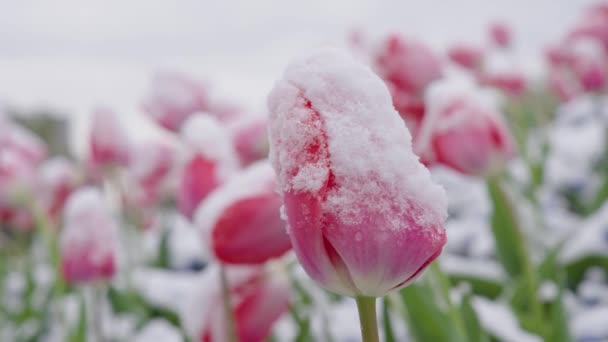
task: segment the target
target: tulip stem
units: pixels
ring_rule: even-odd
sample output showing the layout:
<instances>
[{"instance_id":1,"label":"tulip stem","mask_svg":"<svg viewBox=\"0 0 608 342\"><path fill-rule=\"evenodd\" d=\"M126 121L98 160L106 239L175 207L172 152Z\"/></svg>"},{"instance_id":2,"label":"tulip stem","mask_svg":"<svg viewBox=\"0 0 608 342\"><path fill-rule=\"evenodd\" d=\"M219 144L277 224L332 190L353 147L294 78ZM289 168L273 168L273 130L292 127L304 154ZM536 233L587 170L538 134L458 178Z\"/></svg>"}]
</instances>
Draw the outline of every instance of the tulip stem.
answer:
<instances>
[{"instance_id":1,"label":"tulip stem","mask_svg":"<svg viewBox=\"0 0 608 342\"><path fill-rule=\"evenodd\" d=\"M222 297L224 309L224 314L226 334L226 341L231 342L236 342L235 324L230 295L230 290L227 276L225 268L223 265L220 265L220 278L222 290Z\"/></svg>"},{"instance_id":2,"label":"tulip stem","mask_svg":"<svg viewBox=\"0 0 608 342\"><path fill-rule=\"evenodd\" d=\"M376 310L376 297L369 297L359 296L355 298L359 314L362 337L362 342L379 342Z\"/></svg>"}]
</instances>

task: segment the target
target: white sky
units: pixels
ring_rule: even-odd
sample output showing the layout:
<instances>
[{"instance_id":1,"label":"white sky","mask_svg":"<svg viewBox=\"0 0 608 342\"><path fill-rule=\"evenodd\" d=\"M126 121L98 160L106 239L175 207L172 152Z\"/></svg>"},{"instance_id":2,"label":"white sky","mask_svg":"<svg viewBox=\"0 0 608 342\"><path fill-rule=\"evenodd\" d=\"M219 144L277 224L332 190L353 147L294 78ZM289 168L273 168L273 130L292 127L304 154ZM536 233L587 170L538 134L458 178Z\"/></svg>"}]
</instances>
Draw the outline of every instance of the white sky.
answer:
<instances>
[{"instance_id":1,"label":"white sky","mask_svg":"<svg viewBox=\"0 0 608 342\"><path fill-rule=\"evenodd\" d=\"M221 96L257 109L263 108L266 94L290 58L309 47L329 42L342 42L349 28L362 27L373 33L381 33L396 29L420 38L438 48L455 41L483 41L487 23L493 19L502 19L514 26L521 54L530 55L557 38L573 23L592 0L456 0L332 1L328 0L286 1L243 0L235 1L194 1L114 0L96 1L0 0L0 101L30 109L49 106L75 114L89 113L91 106L107 105L125 113L134 113L151 74L160 69L184 71L209 80Z\"/></svg>"}]
</instances>

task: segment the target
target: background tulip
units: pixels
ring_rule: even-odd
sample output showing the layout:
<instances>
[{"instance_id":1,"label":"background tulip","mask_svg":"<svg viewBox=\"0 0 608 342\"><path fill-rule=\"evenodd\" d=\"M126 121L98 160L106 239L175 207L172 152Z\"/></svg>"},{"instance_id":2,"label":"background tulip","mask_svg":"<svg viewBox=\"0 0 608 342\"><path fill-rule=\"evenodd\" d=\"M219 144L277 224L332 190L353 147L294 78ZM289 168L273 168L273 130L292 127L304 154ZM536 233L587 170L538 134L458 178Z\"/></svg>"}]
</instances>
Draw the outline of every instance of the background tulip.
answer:
<instances>
[{"instance_id":1,"label":"background tulip","mask_svg":"<svg viewBox=\"0 0 608 342\"><path fill-rule=\"evenodd\" d=\"M121 125L116 114L112 111L104 108L96 110L93 114L90 137L90 157L93 163L98 166L103 165L114 165L125 166L129 163L130 143L128 137L124 129Z\"/></svg>"},{"instance_id":2,"label":"background tulip","mask_svg":"<svg viewBox=\"0 0 608 342\"><path fill-rule=\"evenodd\" d=\"M180 173L178 186L177 203L179 209L187 218L193 218L194 213L199 204L208 194L232 175L238 168L238 160L228 132L217 120L210 116L201 114L191 117L184 125L181 134L186 146L186 160Z\"/></svg>"},{"instance_id":3,"label":"background tulip","mask_svg":"<svg viewBox=\"0 0 608 342\"><path fill-rule=\"evenodd\" d=\"M268 162L262 161L252 165L239 173L226 183L215 190L201 205L196 214L196 221L198 228L202 230L203 240L211 244L211 249L220 261L233 264L257 264L282 255L291 248L284 221L280 217L279 211L281 204L281 199L276 190L276 182L274 172Z\"/></svg>"},{"instance_id":4,"label":"background tulip","mask_svg":"<svg viewBox=\"0 0 608 342\"><path fill-rule=\"evenodd\" d=\"M471 83L464 81L448 81L432 86L427 95L427 111L422 125L421 132L415 143L416 151L429 163L438 162L468 175L487 175L500 169L514 154L514 144L506 126L502 121L489 94L484 94Z\"/></svg>"},{"instance_id":5,"label":"background tulip","mask_svg":"<svg viewBox=\"0 0 608 342\"><path fill-rule=\"evenodd\" d=\"M116 250L117 226L104 204L100 192L94 188L86 187L78 190L69 197L64 214L64 225L60 238L61 260L62 273L66 281L73 283L86 283L94 281L107 279L113 276L116 270L115 260Z\"/></svg>"}]
</instances>

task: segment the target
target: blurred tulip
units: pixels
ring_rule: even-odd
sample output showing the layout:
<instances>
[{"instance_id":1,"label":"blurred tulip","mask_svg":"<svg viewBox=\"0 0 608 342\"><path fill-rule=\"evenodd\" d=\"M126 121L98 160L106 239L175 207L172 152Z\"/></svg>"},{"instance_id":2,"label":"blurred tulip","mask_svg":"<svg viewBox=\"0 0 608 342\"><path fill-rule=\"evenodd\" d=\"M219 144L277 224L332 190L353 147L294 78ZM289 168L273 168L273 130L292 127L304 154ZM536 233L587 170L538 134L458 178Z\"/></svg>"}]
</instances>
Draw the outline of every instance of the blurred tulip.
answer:
<instances>
[{"instance_id":1,"label":"blurred tulip","mask_svg":"<svg viewBox=\"0 0 608 342\"><path fill-rule=\"evenodd\" d=\"M132 191L126 194L135 205L146 207L159 201L168 176L172 170L174 159L174 150L166 144L152 142L134 146L132 155L128 170L129 177L132 183L133 187Z\"/></svg>"},{"instance_id":2,"label":"blurred tulip","mask_svg":"<svg viewBox=\"0 0 608 342\"><path fill-rule=\"evenodd\" d=\"M188 150L188 156L180 174L177 197L177 206L183 215L191 219L200 202L213 190L232 175L238 168L238 160L228 132L216 119L208 115L195 115L185 123L181 133L182 138Z\"/></svg>"},{"instance_id":3,"label":"blurred tulip","mask_svg":"<svg viewBox=\"0 0 608 342\"><path fill-rule=\"evenodd\" d=\"M500 22L495 22L490 25L489 30L489 34L491 42L495 45L501 48L507 48L511 46L512 40L512 34L511 29L506 23Z\"/></svg>"},{"instance_id":4,"label":"blurred tulip","mask_svg":"<svg viewBox=\"0 0 608 342\"><path fill-rule=\"evenodd\" d=\"M61 260L62 272L65 280L71 283L86 283L111 278L115 272L115 263L117 226L103 202L100 192L96 188L86 187L78 190L71 194L67 202L64 214L64 225L60 237Z\"/></svg>"},{"instance_id":5,"label":"blurred tulip","mask_svg":"<svg viewBox=\"0 0 608 342\"><path fill-rule=\"evenodd\" d=\"M481 66L483 59L483 51L476 47L464 44L459 44L451 47L448 51L448 58L453 62L459 65L464 68L472 70L476 70Z\"/></svg>"},{"instance_id":6,"label":"blurred tulip","mask_svg":"<svg viewBox=\"0 0 608 342\"><path fill-rule=\"evenodd\" d=\"M598 41L593 39L579 39L571 43L572 53L572 68L582 87L585 91L592 92L599 91L603 89L606 83L608 63L608 56Z\"/></svg>"},{"instance_id":7,"label":"blurred tulip","mask_svg":"<svg viewBox=\"0 0 608 342\"><path fill-rule=\"evenodd\" d=\"M26 129L6 119L0 119L3 121L0 125L0 150L10 150L18 154L23 161L31 165L35 165L43 161L47 156L47 148L44 142L37 136Z\"/></svg>"},{"instance_id":8,"label":"blurred tulip","mask_svg":"<svg viewBox=\"0 0 608 342\"><path fill-rule=\"evenodd\" d=\"M259 267L227 267L227 273L230 291L230 295L235 322L237 341L248 342L262 342L270 335L272 327L277 320L289 310L290 291L287 282L276 274L268 272ZM221 290L218 285L218 268L215 264L205 271L209 281L199 294L200 300L192 303L192 309L184 318L185 323L200 342L223 342L228 340L226 335L225 316L222 303Z\"/></svg>"},{"instance_id":9,"label":"blurred tulip","mask_svg":"<svg viewBox=\"0 0 608 342\"><path fill-rule=\"evenodd\" d=\"M76 186L78 181L75 166L69 161L62 157L55 157L44 162L39 169L37 179L37 187L38 191L36 197L52 219L57 219L61 213L64 205L69 195Z\"/></svg>"},{"instance_id":10,"label":"blurred tulip","mask_svg":"<svg viewBox=\"0 0 608 342\"><path fill-rule=\"evenodd\" d=\"M27 229L31 228L33 221L26 204L31 198L33 191L31 180L34 179L35 167L25 158L23 154L8 148L0 146L0 223L21 229Z\"/></svg>"},{"instance_id":11,"label":"blurred tulip","mask_svg":"<svg viewBox=\"0 0 608 342\"><path fill-rule=\"evenodd\" d=\"M484 97L484 92L470 83L464 82L445 81L430 88L426 98L428 111L422 124L421 132L415 143L416 149L423 159L430 163L437 162L445 165L465 174L485 176L502 169L503 165L514 155L514 144L506 126L501 120L494 103L488 97Z\"/></svg>"},{"instance_id":12,"label":"blurred tulip","mask_svg":"<svg viewBox=\"0 0 608 342\"><path fill-rule=\"evenodd\" d=\"M179 131L182 125L191 115L208 109L209 100L208 91L208 87L204 84L180 74L174 73L159 73L152 79L152 86L143 104L144 111L155 121L160 125L172 131Z\"/></svg>"},{"instance_id":13,"label":"blurred tulip","mask_svg":"<svg viewBox=\"0 0 608 342\"><path fill-rule=\"evenodd\" d=\"M90 137L90 157L93 164L98 166L113 165L125 166L129 163L130 144L128 137L124 129L121 125L116 115L113 111L106 109L98 109L93 113Z\"/></svg>"},{"instance_id":14,"label":"blurred tulip","mask_svg":"<svg viewBox=\"0 0 608 342\"><path fill-rule=\"evenodd\" d=\"M234 123L231 127L234 145L242 166L246 166L256 161L267 158L268 152L267 118L264 116L244 118Z\"/></svg>"},{"instance_id":15,"label":"blurred tulip","mask_svg":"<svg viewBox=\"0 0 608 342\"><path fill-rule=\"evenodd\" d=\"M446 240L443 224L446 217L446 200L444 190L432 181L428 171L413 153L409 133L395 110L385 86L370 70L339 51L329 49L319 51L296 61L287 68L283 79L276 86L269 96L271 161L278 175L279 190L283 198L291 241L299 261L310 276L328 290L348 296L382 296L411 282L439 255Z\"/></svg>"},{"instance_id":16,"label":"blurred tulip","mask_svg":"<svg viewBox=\"0 0 608 342\"><path fill-rule=\"evenodd\" d=\"M217 189L202 203L197 212L195 220L199 229L203 232L204 241L210 241L211 249L219 260L225 263L236 264L257 264L282 255L289 250L291 246L285 223L280 216L281 199L276 190L276 181L274 172L267 161L260 161L242 171Z\"/></svg>"},{"instance_id":17,"label":"blurred tulip","mask_svg":"<svg viewBox=\"0 0 608 342\"><path fill-rule=\"evenodd\" d=\"M442 69L439 58L425 45L418 41L406 38L397 34L392 34L385 40L380 45L374 57L373 63L375 71L386 83L391 93L395 107L401 113L416 107L422 102L422 97L425 89L432 82L440 78L442 74Z\"/></svg>"},{"instance_id":18,"label":"blurred tulip","mask_svg":"<svg viewBox=\"0 0 608 342\"><path fill-rule=\"evenodd\" d=\"M527 90L527 82L524 75L520 73L508 71L509 72L483 72L478 74L478 81L481 85L485 85L493 87L510 96L516 97L521 95Z\"/></svg>"}]
</instances>

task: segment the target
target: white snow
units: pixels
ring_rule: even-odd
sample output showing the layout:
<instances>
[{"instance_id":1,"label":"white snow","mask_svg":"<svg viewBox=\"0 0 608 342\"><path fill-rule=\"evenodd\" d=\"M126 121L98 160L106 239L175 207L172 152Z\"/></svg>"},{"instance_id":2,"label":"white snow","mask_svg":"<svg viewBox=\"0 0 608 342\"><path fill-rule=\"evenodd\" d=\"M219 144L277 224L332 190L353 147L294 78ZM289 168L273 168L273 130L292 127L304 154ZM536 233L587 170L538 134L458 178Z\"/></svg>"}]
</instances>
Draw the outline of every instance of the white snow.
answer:
<instances>
[{"instance_id":1,"label":"white snow","mask_svg":"<svg viewBox=\"0 0 608 342\"><path fill-rule=\"evenodd\" d=\"M494 302L485 298L477 296L473 296L472 300L472 304L477 314L483 328L486 329L502 341L509 342L542 342L541 338L525 331L520 327L514 315L506 303Z\"/></svg>"},{"instance_id":2,"label":"white snow","mask_svg":"<svg viewBox=\"0 0 608 342\"><path fill-rule=\"evenodd\" d=\"M446 198L443 189L431 180L429 172L420 162L412 150L410 134L392 105L392 101L385 85L369 68L357 62L347 54L336 49L324 48L297 59L287 68L283 79L275 87L268 100L271 118L270 131L271 152L270 158L278 175L279 186L283 192L309 192L318 196L330 173L334 175L337 186L329 190L323 209L331 212L345 222L352 223L362 222L364 213L375 212L384 215L397 207L399 212L389 224L389 229L402 229L402 221L399 216L410 216L412 211L420 213L413 218L420 226L441 225L446 216ZM319 151L313 154L309 152L310 147L319 146ZM311 108L306 108L309 100Z\"/></svg>"}]
</instances>

